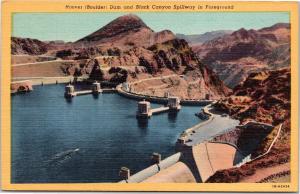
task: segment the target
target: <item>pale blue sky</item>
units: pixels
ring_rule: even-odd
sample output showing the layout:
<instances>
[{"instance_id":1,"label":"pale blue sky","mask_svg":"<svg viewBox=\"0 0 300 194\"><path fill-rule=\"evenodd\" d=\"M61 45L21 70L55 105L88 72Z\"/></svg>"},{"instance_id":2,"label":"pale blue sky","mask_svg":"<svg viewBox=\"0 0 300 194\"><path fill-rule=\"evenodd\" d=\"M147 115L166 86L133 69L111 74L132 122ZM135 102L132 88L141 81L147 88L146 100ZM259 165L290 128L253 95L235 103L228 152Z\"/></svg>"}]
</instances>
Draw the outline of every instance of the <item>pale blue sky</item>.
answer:
<instances>
[{"instance_id":1,"label":"pale blue sky","mask_svg":"<svg viewBox=\"0 0 300 194\"><path fill-rule=\"evenodd\" d=\"M254 12L230 13L212 12L208 13L203 12L185 13L173 13L161 12L159 13L133 13L140 17L147 25L155 31L160 31L165 29L169 29L175 33L192 34L199 34L215 30L236 30L241 28L252 29L257 29L270 26L276 23L283 22L289 22L289 12ZM17 13L13 15L13 36L21 37L34 38L42 40L54 40L75 41L97 30L111 21L116 18L127 13Z\"/></svg>"}]
</instances>

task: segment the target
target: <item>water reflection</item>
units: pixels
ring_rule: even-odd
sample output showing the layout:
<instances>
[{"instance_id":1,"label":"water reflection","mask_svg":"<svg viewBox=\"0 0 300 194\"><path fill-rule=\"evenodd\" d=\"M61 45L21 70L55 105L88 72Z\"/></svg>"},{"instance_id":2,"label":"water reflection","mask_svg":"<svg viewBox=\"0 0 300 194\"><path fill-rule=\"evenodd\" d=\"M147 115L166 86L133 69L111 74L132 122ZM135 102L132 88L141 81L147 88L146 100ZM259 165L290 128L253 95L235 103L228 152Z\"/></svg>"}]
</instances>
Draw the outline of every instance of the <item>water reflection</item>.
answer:
<instances>
[{"instance_id":1,"label":"water reflection","mask_svg":"<svg viewBox=\"0 0 300 194\"><path fill-rule=\"evenodd\" d=\"M143 130L148 129L148 119L144 118L139 118L138 120L137 118L138 126L140 129L145 129Z\"/></svg>"},{"instance_id":2,"label":"water reflection","mask_svg":"<svg viewBox=\"0 0 300 194\"><path fill-rule=\"evenodd\" d=\"M168 120L171 122L176 122L177 118L178 112L176 112L170 111L168 114Z\"/></svg>"},{"instance_id":3,"label":"water reflection","mask_svg":"<svg viewBox=\"0 0 300 194\"><path fill-rule=\"evenodd\" d=\"M73 103L72 102L72 98L65 98L66 102L69 104Z\"/></svg>"},{"instance_id":4,"label":"water reflection","mask_svg":"<svg viewBox=\"0 0 300 194\"><path fill-rule=\"evenodd\" d=\"M93 93L92 95L94 99L98 99L99 98L99 94L97 93Z\"/></svg>"}]
</instances>

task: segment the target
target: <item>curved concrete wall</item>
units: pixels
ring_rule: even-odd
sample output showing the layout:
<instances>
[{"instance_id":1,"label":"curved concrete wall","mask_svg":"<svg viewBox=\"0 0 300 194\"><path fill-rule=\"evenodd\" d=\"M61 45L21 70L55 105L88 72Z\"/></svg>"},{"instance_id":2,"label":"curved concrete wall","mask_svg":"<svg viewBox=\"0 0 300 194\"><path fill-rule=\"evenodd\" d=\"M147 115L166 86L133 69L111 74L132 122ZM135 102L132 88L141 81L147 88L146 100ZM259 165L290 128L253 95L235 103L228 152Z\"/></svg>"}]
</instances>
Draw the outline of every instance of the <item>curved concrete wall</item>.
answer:
<instances>
[{"instance_id":1,"label":"curved concrete wall","mask_svg":"<svg viewBox=\"0 0 300 194\"><path fill-rule=\"evenodd\" d=\"M125 97L137 100L142 100L144 99L150 102L166 104L168 102L168 98L162 97L145 95L129 92L125 91L122 89L122 85L121 84L117 86L116 89L119 92L117 93ZM198 106L202 106L207 105L213 102L212 100L192 100L184 99L180 101L181 106L182 105Z\"/></svg>"},{"instance_id":2,"label":"curved concrete wall","mask_svg":"<svg viewBox=\"0 0 300 194\"><path fill-rule=\"evenodd\" d=\"M196 183L196 181L193 175L193 174L189 168L185 163L181 162L177 162L177 163L170 167L166 169L165 169L151 177L143 181L145 183L181 183L185 182L190 183Z\"/></svg>"},{"instance_id":3,"label":"curved concrete wall","mask_svg":"<svg viewBox=\"0 0 300 194\"><path fill-rule=\"evenodd\" d=\"M231 168L234 166L234 161L236 154L240 154L236 150L234 146L228 144L218 143L209 143L205 142L192 147L186 147L186 150L183 150L179 159L180 154L172 155L173 159L169 158L164 161L162 161L160 165L153 165L146 169L130 177L127 181L129 183L135 182L156 183L179 183L200 182L204 182L217 171L222 169Z\"/></svg>"},{"instance_id":4,"label":"curved concrete wall","mask_svg":"<svg viewBox=\"0 0 300 194\"><path fill-rule=\"evenodd\" d=\"M202 143L198 145L193 147L193 155L200 174L202 181L203 182L204 182L217 171L223 169L232 168L233 166L234 160L236 153L236 149L232 146L227 144L209 143Z\"/></svg>"}]
</instances>

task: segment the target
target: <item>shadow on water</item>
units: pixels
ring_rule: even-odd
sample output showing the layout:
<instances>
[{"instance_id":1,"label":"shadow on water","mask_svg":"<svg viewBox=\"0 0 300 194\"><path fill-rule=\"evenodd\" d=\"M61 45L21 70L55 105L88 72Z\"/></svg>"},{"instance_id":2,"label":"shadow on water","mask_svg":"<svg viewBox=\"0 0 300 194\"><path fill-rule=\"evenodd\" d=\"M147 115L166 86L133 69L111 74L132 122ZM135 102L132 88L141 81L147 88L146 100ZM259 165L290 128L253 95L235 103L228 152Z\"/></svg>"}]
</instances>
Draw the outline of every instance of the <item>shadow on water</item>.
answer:
<instances>
[{"instance_id":1,"label":"shadow on water","mask_svg":"<svg viewBox=\"0 0 300 194\"><path fill-rule=\"evenodd\" d=\"M139 128L143 130L149 129L148 128L148 119L137 119L138 125Z\"/></svg>"},{"instance_id":2,"label":"shadow on water","mask_svg":"<svg viewBox=\"0 0 300 194\"><path fill-rule=\"evenodd\" d=\"M72 98L65 98L66 102L69 104L73 103L72 102Z\"/></svg>"},{"instance_id":3,"label":"shadow on water","mask_svg":"<svg viewBox=\"0 0 300 194\"><path fill-rule=\"evenodd\" d=\"M98 99L99 98L99 94L92 94L92 95L94 99Z\"/></svg>"},{"instance_id":4,"label":"shadow on water","mask_svg":"<svg viewBox=\"0 0 300 194\"><path fill-rule=\"evenodd\" d=\"M168 119L170 122L174 122L175 123L177 119L178 113L179 112L169 112L168 115Z\"/></svg>"}]
</instances>

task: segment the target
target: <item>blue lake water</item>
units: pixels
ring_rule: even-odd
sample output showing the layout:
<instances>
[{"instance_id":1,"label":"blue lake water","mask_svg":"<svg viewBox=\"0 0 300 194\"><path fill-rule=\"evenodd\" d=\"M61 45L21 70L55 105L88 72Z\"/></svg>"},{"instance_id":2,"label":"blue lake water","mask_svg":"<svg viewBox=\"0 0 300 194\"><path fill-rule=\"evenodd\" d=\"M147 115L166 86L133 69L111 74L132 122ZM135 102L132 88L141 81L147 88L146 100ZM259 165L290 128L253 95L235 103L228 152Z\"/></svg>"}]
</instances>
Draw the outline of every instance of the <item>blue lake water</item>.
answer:
<instances>
[{"instance_id":1,"label":"blue lake water","mask_svg":"<svg viewBox=\"0 0 300 194\"><path fill-rule=\"evenodd\" d=\"M183 107L176 116L166 113L155 115L146 123L139 123L135 116L137 101L122 97L117 94L101 94L97 99L90 95L74 97L70 103L64 97L64 85L50 85L46 86L35 86L34 92L12 96L12 183L37 183L116 182L120 180L118 175L119 169L123 166L130 168L133 174L149 166L151 154L155 152L161 153L163 158L167 157L174 153L175 143L180 134L184 130L202 121L193 114L200 111L200 107ZM151 104L152 107L162 106L157 104Z\"/></svg>"}]
</instances>

